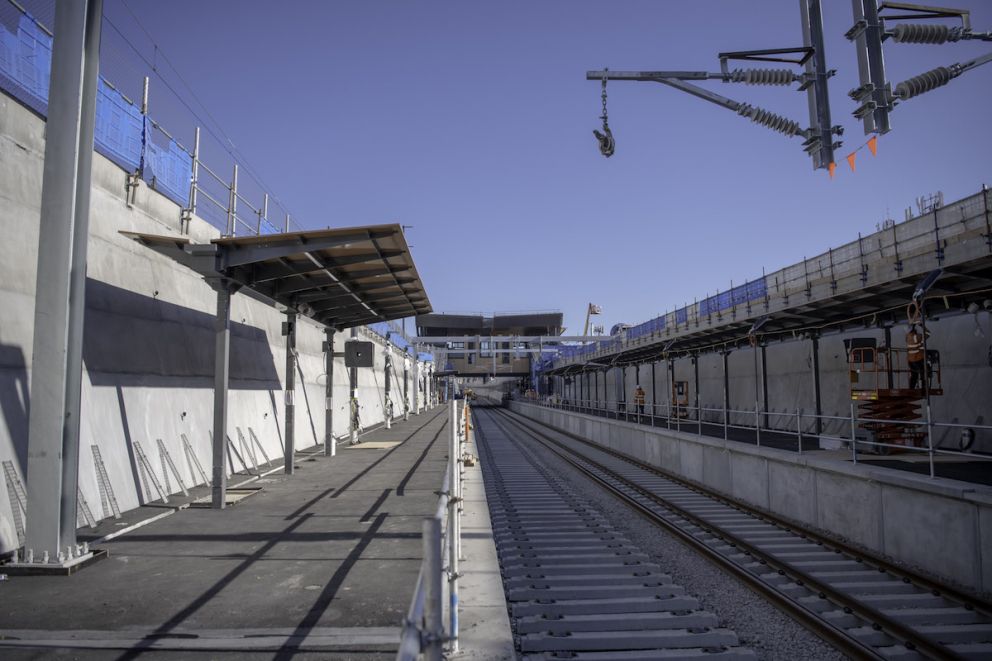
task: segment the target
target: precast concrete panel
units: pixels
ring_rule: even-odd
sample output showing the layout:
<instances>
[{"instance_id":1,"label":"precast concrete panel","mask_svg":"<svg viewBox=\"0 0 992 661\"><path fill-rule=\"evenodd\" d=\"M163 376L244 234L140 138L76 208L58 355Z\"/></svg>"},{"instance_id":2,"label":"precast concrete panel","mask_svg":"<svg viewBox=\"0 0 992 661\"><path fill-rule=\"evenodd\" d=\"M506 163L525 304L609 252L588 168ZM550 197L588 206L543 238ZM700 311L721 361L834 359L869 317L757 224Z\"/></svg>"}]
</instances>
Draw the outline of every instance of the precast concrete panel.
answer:
<instances>
[{"instance_id":1,"label":"precast concrete panel","mask_svg":"<svg viewBox=\"0 0 992 661\"><path fill-rule=\"evenodd\" d=\"M79 485L95 516L103 517L91 446L98 446L120 508L125 511L148 500L135 459L134 442L140 444L162 486L166 484L157 442L160 438L188 487L203 481L187 460L181 438L184 433L201 465L209 471L211 460L214 292L198 275L120 235L120 230L180 236L180 207L142 183L134 190L130 208L125 202L125 172L97 153L93 161L86 323L84 337ZM4 311L0 336L0 460L12 460L22 482L25 478L28 411L44 134L44 121L0 92L0 229L6 239L0 243L0 304ZM229 436L237 445L237 428L250 441L249 427L272 460L282 456L285 370L282 313L254 299L236 293L231 302L231 376L228 414ZM323 329L308 319L297 319L296 448L302 450L322 441L324 433L324 388L318 381L324 372ZM359 395L365 425L381 423L381 362L361 378ZM333 398L335 434L340 437L348 431L348 373L339 357L334 365ZM0 488L0 555L17 547L6 489ZM188 226L189 239L206 243L220 233L196 216ZM170 473L169 490L179 491L179 485ZM160 498L152 486L152 500Z\"/></svg>"},{"instance_id":2,"label":"precast concrete panel","mask_svg":"<svg viewBox=\"0 0 992 661\"><path fill-rule=\"evenodd\" d=\"M703 413L703 421L723 424L724 389L723 366L722 354L716 353L709 353L699 356L700 405L705 409L710 409Z\"/></svg>"}]
</instances>

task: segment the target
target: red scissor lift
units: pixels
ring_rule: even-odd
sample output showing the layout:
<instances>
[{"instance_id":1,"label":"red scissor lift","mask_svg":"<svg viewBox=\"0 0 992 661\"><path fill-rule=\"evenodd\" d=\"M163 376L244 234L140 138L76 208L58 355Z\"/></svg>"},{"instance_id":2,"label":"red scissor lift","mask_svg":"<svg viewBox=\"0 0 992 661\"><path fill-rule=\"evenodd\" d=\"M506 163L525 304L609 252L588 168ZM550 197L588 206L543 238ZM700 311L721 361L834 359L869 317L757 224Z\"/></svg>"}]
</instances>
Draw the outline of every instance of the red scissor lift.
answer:
<instances>
[{"instance_id":1,"label":"red scissor lift","mask_svg":"<svg viewBox=\"0 0 992 661\"><path fill-rule=\"evenodd\" d=\"M910 388L911 372L906 348L878 346L876 338L853 338L845 341L849 363L851 399L857 402L858 427L868 432L869 440L886 444L918 447L925 445L926 429L917 422L922 418L927 396L943 395L939 351L927 350L925 374L916 388ZM887 454L896 448L872 445L872 450L880 454Z\"/></svg>"}]
</instances>

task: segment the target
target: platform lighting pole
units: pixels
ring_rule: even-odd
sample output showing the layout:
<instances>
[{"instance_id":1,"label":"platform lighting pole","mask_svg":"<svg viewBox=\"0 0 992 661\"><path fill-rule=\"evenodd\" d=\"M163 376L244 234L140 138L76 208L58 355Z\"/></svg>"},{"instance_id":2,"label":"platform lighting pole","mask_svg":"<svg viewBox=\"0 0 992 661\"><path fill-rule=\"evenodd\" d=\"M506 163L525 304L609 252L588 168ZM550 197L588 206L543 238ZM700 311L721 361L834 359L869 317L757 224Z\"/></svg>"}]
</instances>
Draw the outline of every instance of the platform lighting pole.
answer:
<instances>
[{"instance_id":1,"label":"platform lighting pole","mask_svg":"<svg viewBox=\"0 0 992 661\"><path fill-rule=\"evenodd\" d=\"M325 348L325 370L326 374L325 393L325 431L324 456L336 456L336 444L333 432L333 383L334 361L334 341L335 329L328 327L325 330L326 341Z\"/></svg>"},{"instance_id":2,"label":"platform lighting pole","mask_svg":"<svg viewBox=\"0 0 992 661\"><path fill-rule=\"evenodd\" d=\"M33 338L31 404L28 434L27 507L31 512L26 528L25 561L59 565L85 559L89 552L76 546L76 530L83 331L93 140L103 0L56 3L50 94L43 176Z\"/></svg>"},{"instance_id":3,"label":"platform lighting pole","mask_svg":"<svg viewBox=\"0 0 992 661\"><path fill-rule=\"evenodd\" d=\"M284 445L284 473L290 475L294 473L295 431L295 383L296 361L296 335L297 315L295 311L289 310L286 314L286 320L283 324L283 334L286 338L285 375L285 422Z\"/></svg>"}]
</instances>

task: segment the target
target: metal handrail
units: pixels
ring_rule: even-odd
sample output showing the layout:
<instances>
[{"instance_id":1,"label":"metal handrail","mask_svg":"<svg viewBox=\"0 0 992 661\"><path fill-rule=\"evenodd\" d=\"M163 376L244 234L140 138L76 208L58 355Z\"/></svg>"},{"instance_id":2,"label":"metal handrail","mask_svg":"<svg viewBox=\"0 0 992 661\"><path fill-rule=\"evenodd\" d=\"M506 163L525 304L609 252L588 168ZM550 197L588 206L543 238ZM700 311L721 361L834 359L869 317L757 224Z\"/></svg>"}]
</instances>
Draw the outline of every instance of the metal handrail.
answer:
<instances>
[{"instance_id":1,"label":"metal handrail","mask_svg":"<svg viewBox=\"0 0 992 661\"><path fill-rule=\"evenodd\" d=\"M628 402L605 402L606 406L601 406L602 400L581 399L557 400L552 397L544 400L526 399L519 400L553 409L586 412L605 417L615 414L615 418L637 423L642 417L653 425L656 418L665 418L668 428L680 430L683 425L696 426L697 434L702 436L702 424L724 427L724 440L729 440L727 430L732 429L755 430L756 444L761 447L761 431L796 437L800 454L804 452L802 442L804 436L837 441L850 445L853 463L858 463L858 449L883 448L929 454L930 477L936 477L934 459L938 455L976 457L975 453L944 448L933 442L933 429L968 429L992 432L992 425L970 424L936 421L928 416L922 420L891 420L858 416L852 401L850 415L846 416L806 413L799 409L793 414L774 414L794 419L796 423L794 430L760 424L760 420L772 412L750 409L714 408L663 403L645 404L645 413L639 413L634 405ZM863 422L913 425L926 429L928 442L925 446L905 445L866 439L857 437L858 425ZM828 433L817 433L803 430L803 419L842 422L849 426L849 436L838 436ZM729 421L733 414L754 417L756 424L746 425ZM699 420L702 413L720 413L722 421ZM683 418L676 414L682 411L697 413L695 418ZM616 409L609 408L610 404L618 405Z\"/></svg>"},{"instance_id":2,"label":"metal handrail","mask_svg":"<svg viewBox=\"0 0 992 661\"><path fill-rule=\"evenodd\" d=\"M450 653L455 654L458 650L458 563L460 555L460 521L462 444L467 438L469 414L467 403L463 407L464 425L459 424L457 401L451 400L449 404L449 419L451 426L448 463L434 515L424 519L422 525L423 558L411 602L401 629L396 661L414 661L422 655L429 661L442 660L444 642L451 642ZM445 636L442 616L443 602L440 588L442 574L446 569L449 587L448 632ZM445 548L447 552L448 564L444 564Z\"/></svg>"}]
</instances>

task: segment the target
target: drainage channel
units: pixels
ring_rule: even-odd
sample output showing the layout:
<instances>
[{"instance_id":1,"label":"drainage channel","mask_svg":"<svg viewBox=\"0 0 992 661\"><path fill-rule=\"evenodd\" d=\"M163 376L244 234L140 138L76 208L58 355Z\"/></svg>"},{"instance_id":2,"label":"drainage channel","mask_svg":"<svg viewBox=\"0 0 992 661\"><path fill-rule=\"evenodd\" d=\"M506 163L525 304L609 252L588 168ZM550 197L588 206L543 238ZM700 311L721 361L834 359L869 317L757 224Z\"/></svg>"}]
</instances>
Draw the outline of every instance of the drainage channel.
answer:
<instances>
[{"instance_id":1,"label":"drainage channel","mask_svg":"<svg viewBox=\"0 0 992 661\"><path fill-rule=\"evenodd\" d=\"M507 432L539 442L645 516L669 530L742 579L781 608L846 653L858 658L913 659L992 658L992 616L986 603L822 537L775 519L668 476L656 469L575 436L500 410L497 421Z\"/></svg>"},{"instance_id":2,"label":"drainage channel","mask_svg":"<svg viewBox=\"0 0 992 661\"><path fill-rule=\"evenodd\" d=\"M720 626L716 615L706 611L641 550L624 537L583 496L558 477L488 409L475 408L475 428L496 545L518 653L525 659L574 659L587 661L669 659L756 659L753 650L739 647L736 633Z\"/></svg>"}]
</instances>

